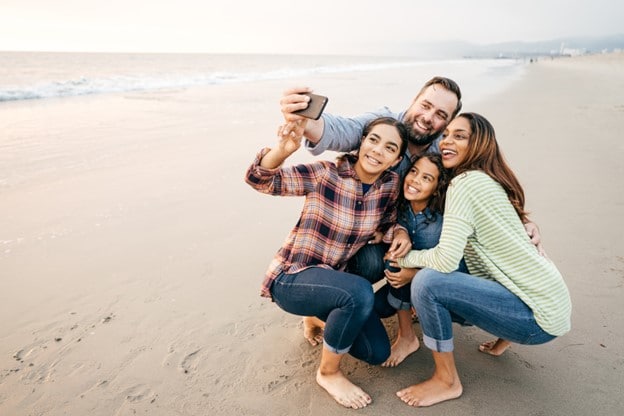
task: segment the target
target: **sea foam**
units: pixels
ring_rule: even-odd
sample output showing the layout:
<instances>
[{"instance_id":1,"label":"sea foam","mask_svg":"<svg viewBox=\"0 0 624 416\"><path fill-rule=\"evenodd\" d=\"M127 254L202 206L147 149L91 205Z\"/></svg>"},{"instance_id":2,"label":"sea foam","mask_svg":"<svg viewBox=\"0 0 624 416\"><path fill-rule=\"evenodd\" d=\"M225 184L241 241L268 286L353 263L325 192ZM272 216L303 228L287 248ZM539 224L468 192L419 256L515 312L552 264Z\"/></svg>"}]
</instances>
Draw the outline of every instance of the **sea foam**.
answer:
<instances>
[{"instance_id":1,"label":"sea foam","mask_svg":"<svg viewBox=\"0 0 624 416\"><path fill-rule=\"evenodd\" d=\"M37 54L22 55L14 54L8 59L1 59L8 54L0 54L0 58L6 65L0 73L0 102L65 97L98 94L183 88L304 77L313 75L385 70L414 67L441 66L445 67L474 66L474 60L430 61L407 59L376 58L297 57L293 59L281 56L230 57L198 55L169 56L161 55L149 56L120 54L107 56L105 60L96 54L73 55L61 54L41 54L46 58L37 60ZM497 67L514 65L515 61L497 60L478 63L479 67L493 66ZM29 76L18 76L19 72ZM2 80L9 81L4 86Z\"/></svg>"}]
</instances>

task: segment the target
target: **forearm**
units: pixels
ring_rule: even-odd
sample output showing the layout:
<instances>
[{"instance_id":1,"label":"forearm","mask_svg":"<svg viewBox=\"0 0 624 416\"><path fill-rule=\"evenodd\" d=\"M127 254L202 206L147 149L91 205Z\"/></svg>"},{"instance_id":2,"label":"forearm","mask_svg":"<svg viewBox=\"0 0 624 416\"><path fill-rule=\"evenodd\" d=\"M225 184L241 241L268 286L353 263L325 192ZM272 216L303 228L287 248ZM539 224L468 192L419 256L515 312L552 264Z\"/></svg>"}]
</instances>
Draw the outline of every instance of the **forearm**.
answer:
<instances>
[{"instance_id":1,"label":"forearm","mask_svg":"<svg viewBox=\"0 0 624 416\"><path fill-rule=\"evenodd\" d=\"M327 162L318 162L310 164L304 164L289 166L280 166L273 168L262 166L262 159L272 150L268 148L264 148L257 155L245 174L245 182L258 191L264 194L286 196L302 196L315 187L319 176L324 175L328 166ZM272 162L270 156L267 165L272 165L279 162L280 157Z\"/></svg>"},{"instance_id":2,"label":"forearm","mask_svg":"<svg viewBox=\"0 0 624 416\"><path fill-rule=\"evenodd\" d=\"M283 163L293 152L289 153L283 150L278 147L272 148L264 155L260 161L260 166L264 168L270 169L274 169L282 165Z\"/></svg>"},{"instance_id":3,"label":"forearm","mask_svg":"<svg viewBox=\"0 0 624 416\"><path fill-rule=\"evenodd\" d=\"M399 263L401 267L414 268L431 268L446 273L456 270L464 254L464 250L467 243L468 236L473 233L473 229L469 223L446 212L444 219L444 223L439 242L434 248L425 250L411 250L403 259L399 259Z\"/></svg>"},{"instance_id":4,"label":"forearm","mask_svg":"<svg viewBox=\"0 0 624 416\"><path fill-rule=\"evenodd\" d=\"M304 136L307 140L309 148L316 146L321 139L324 129L324 120L321 116L321 118L317 120L308 120L306 127L304 131Z\"/></svg>"},{"instance_id":5,"label":"forearm","mask_svg":"<svg viewBox=\"0 0 624 416\"><path fill-rule=\"evenodd\" d=\"M328 114L323 114L319 121L322 123L317 124L316 129L312 133L316 137L307 137L306 147L313 155L318 155L327 150L342 152L348 152L358 148L361 140L365 126L374 119L381 116L394 116L385 108L375 112L366 113L355 117L345 117Z\"/></svg>"}]
</instances>

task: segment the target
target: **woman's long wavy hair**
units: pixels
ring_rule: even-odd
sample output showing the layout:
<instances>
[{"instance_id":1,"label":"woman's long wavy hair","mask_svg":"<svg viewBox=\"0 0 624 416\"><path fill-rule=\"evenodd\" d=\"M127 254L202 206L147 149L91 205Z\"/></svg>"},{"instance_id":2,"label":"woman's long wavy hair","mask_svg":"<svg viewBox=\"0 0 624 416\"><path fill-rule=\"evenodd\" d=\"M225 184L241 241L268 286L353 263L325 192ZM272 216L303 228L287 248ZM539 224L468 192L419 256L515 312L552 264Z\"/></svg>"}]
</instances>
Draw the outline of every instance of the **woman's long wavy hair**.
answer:
<instances>
[{"instance_id":1,"label":"woman's long wavy hair","mask_svg":"<svg viewBox=\"0 0 624 416\"><path fill-rule=\"evenodd\" d=\"M508 165L498 145L495 134L495 130L489 121L482 116L475 113L465 112L457 116L462 117L469 122L472 134L469 139L468 152L466 158L457 166L452 171L453 177L471 170L480 170L487 174L501 185L507 194L509 199L520 218L523 222L527 221L528 212L524 210L525 201L525 197L523 189L516 176Z\"/></svg>"}]
</instances>

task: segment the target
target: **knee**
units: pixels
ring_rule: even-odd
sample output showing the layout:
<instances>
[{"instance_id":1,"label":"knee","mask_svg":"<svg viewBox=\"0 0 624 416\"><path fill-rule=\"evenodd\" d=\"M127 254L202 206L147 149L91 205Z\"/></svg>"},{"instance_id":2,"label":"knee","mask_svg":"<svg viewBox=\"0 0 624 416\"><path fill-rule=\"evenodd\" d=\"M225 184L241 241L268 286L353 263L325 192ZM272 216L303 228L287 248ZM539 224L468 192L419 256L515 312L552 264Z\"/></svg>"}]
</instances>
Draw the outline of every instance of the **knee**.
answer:
<instances>
[{"instance_id":1,"label":"knee","mask_svg":"<svg viewBox=\"0 0 624 416\"><path fill-rule=\"evenodd\" d=\"M355 312L360 313L366 318L373 311L375 303L375 297L372 286L369 282L363 279L355 278L358 279L357 283L351 292L348 293L352 307Z\"/></svg>"},{"instance_id":2,"label":"knee","mask_svg":"<svg viewBox=\"0 0 624 416\"><path fill-rule=\"evenodd\" d=\"M412 281L411 288L411 296L412 304L416 305L422 302L432 291L432 289L435 285L436 281L436 276L440 273L434 270L426 268L421 270L417 273Z\"/></svg>"},{"instance_id":3,"label":"knee","mask_svg":"<svg viewBox=\"0 0 624 416\"><path fill-rule=\"evenodd\" d=\"M350 273L356 274L364 278L371 283L375 283L380 280L384 276L383 249L379 244L369 244L361 248L352 258L349 263L348 268Z\"/></svg>"}]
</instances>

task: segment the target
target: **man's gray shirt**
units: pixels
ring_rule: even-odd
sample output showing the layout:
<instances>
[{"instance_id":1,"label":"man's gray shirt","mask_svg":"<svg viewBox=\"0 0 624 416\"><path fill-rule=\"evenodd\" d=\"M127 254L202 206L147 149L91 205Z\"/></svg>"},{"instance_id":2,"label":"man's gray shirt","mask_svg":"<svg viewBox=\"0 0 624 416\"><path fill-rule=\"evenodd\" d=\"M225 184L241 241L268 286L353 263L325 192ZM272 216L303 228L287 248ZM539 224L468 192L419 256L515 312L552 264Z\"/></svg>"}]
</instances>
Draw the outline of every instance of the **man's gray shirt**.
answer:
<instances>
[{"instance_id":1,"label":"man's gray shirt","mask_svg":"<svg viewBox=\"0 0 624 416\"><path fill-rule=\"evenodd\" d=\"M391 117L398 120L402 120L406 111L399 113L393 112L387 107L383 107L375 111L368 112L358 116L348 118L325 113L322 116L324 123L324 129L319 142L315 145L306 140L305 143L306 148L314 155L319 155L327 150L341 152L349 152L358 148L360 144L365 126L373 120L380 117ZM406 151L406 156L395 169L402 177L410 167L410 154ZM441 135L433 141L427 152L439 153L439 143L441 139Z\"/></svg>"}]
</instances>

